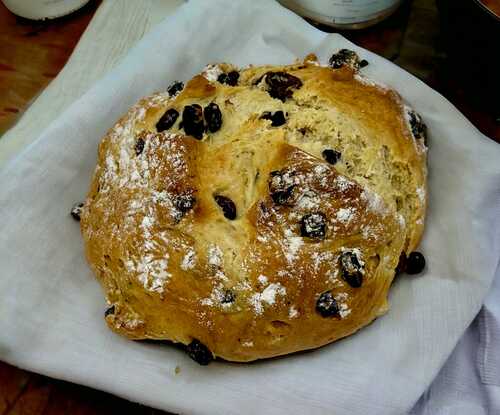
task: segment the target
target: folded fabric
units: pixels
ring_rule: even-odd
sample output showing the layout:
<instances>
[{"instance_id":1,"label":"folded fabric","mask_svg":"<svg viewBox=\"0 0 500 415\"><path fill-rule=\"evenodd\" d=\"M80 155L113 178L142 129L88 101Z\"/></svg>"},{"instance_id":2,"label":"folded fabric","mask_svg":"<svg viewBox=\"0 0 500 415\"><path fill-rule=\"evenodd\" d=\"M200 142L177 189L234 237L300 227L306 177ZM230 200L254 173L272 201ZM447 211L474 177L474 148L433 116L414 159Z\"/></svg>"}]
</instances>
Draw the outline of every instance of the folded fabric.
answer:
<instances>
[{"instance_id":1,"label":"folded fabric","mask_svg":"<svg viewBox=\"0 0 500 415\"><path fill-rule=\"evenodd\" d=\"M57 119L27 150L0 171L0 261L2 268L0 275L0 358L15 365L51 376L106 390L129 399L174 412L228 414L294 414L313 413L402 415L410 410L435 377L480 308L491 283L500 255L499 231L500 147L480 134L446 99L395 65L348 42L340 36L322 33L273 1L191 0L144 38L115 69ZM422 277L400 276L390 290L391 311L357 334L316 351L245 365L216 362L201 368L179 350L168 346L133 342L113 334L103 322L104 298L84 259L78 225L68 216L72 205L84 198L96 161L96 149L102 135L140 97L165 88L175 79L186 80L201 70L206 63L226 61L239 65L289 63L314 51L323 63L339 48L351 48L370 63L363 73L399 91L405 100L421 114L429 128L429 210L422 248L429 266Z\"/></svg>"},{"instance_id":2,"label":"folded fabric","mask_svg":"<svg viewBox=\"0 0 500 415\"><path fill-rule=\"evenodd\" d=\"M450 357L429 388L419 400L413 409L410 415L484 415L500 413L500 270L497 270L495 281L482 309L474 321L467 330Z\"/></svg>"}]
</instances>

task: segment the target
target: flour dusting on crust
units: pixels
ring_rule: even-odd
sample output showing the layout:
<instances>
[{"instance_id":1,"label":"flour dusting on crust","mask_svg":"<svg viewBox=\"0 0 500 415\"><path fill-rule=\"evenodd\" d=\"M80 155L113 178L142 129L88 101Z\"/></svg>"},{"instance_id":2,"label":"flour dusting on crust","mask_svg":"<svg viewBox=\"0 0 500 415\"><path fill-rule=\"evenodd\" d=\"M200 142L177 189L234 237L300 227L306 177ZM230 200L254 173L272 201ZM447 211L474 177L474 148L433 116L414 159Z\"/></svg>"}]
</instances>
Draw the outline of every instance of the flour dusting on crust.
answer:
<instances>
[{"instance_id":1,"label":"flour dusting on crust","mask_svg":"<svg viewBox=\"0 0 500 415\"><path fill-rule=\"evenodd\" d=\"M218 65L210 64L204 68L202 74L208 81L213 82L217 81L218 78L223 72L222 68Z\"/></svg>"},{"instance_id":2,"label":"flour dusting on crust","mask_svg":"<svg viewBox=\"0 0 500 415\"><path fill-rule=\"evenodd\" d=\"M256 293L250 297L250 303L254 310L257 315L262 314L264 311L265 306L270 306L274 305L277 299L277 296L284 296L286 293L286 289L279 283L271 283L261 292Z\"/></svg>"}]
</instances>

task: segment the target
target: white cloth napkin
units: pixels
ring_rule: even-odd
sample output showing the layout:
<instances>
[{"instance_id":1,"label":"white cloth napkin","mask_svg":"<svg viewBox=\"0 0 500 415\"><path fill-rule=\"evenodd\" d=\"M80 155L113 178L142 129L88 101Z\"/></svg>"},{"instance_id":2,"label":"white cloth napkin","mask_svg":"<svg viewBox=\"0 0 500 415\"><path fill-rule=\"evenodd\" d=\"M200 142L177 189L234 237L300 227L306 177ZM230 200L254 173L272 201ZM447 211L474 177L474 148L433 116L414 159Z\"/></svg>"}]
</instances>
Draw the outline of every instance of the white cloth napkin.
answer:
<instances>
[{"instance_id":1,"label":"white cloth napkin","mask_svg":"<svg viewBox=\"0 0 500 415\"><path fill-rule=\"evenodd\" d=\"M480 312L459 342L454 351L429 388L423 395L412 410L411 415L487 415L500 414L500 268L498 268L493 286L486 299Z\"/></svg>"},{"instance_id":2,"label":"white cloth napkin","mask_svg":"<svg viewBox=\"0 0 500 415\"><path fill-rule=\"evenodd\" d=\"M428 387L479 310L493 278L500 255L500 162L500 146L480 134L445 98L393 64L354 45L337 35L325 35L273 1L190 0L135 47L119 66L65 112L27 150L0 171L0 359L43 374L99 388L124 397L173 412L221 414L339 414L400 415L407 412ZM325 63L332 52L343 47L354 49L371 63L363 73L394 88L422 115L430 130L429 171L430 200L426 231L422 246L429 268L421 277L402 276L393 285L390 298L392 308L389 313L355 335L316 351L246 365L217 362L202 368L174 347L131 342L110 332L103 322L104 301L100 288L84 260L79 227L68 215L71 205L85 196L96 161L97 145L105 131L140 97L164 88L175 79L185 80L201 70L207 62L228 61L237 64L288 63L313 51Z\"/></svg>"}]
</instances>

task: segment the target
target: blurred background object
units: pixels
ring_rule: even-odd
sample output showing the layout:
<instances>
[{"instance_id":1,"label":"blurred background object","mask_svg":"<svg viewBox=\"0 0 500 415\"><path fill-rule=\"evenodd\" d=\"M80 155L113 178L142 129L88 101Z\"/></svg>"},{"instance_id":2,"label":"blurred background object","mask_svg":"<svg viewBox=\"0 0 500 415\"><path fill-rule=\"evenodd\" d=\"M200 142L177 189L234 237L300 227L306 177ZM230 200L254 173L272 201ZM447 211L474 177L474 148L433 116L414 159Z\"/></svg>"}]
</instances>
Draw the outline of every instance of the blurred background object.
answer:
<instances>
[{"instance_id":1,"label":"blurred background object","mask_svg":"<svg viewBox=\"0 0 500 415\"><path fill-rule=\"evenodd\" d=\"M489 12L493 13L496 17L500 18L500 1L498 0L479 0L479 1Z\"/></svg>"},{"instance_id":2,"label":"blurred background object","mask_svg":"<svg viewBox=\"0 0 500 415\"><path fill-rule=\"evenodd\" d=\"M40 21L30 20L13 15L0 1L0 140L3 133L13 125L32 101L58 74L73 51L80 37L89 23L99 2L92 1L71 15L55 19Z\"/></svg>"},{"instance_id":3,"label":"blurred background object","mask_svg":"<svg viewBox=\"0 0 500 415\"><path fill-rule=\"evenodd\" d=\"M352 0L348 1L342 0L278 0L280 3L301 15L322 24L339 29L357 29L369 27L383 20L394 12L403 0Z\"/></svg>"},{"instance_id":4,"label":"blurred background object","mask_svg":"<svg viewBox=\"0 0 500 415\"><path fill-rule=\"evenodd\" d=\"M461 92L460 100L467 100L469 104L480 111L483 111L496 121L497 129L500 124L500 0L437 0L440 19L442 41L447 58L441 74L442 78L453 80L449 87Z\"/></svg>"},{"instance_id":5,"label":"blurred background object","mask_svg":"<svg viewBox=\"0 0 500 415\"><path fill-rule=\"evenodd\" d=\"M54 18L70 14L71 13L84 6L90 0L2 0L6 7L13 13L23 18L38 20Z\"/></svg>"}]
</instances>

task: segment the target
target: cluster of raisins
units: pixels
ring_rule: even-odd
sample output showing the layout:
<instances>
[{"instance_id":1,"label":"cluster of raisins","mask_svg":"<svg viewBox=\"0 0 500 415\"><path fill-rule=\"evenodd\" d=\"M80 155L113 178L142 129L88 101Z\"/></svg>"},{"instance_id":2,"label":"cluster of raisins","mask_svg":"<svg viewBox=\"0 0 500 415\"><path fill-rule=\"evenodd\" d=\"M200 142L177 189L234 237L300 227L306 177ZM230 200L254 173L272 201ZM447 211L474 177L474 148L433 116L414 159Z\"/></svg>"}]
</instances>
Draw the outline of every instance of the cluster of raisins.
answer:
<instances>
[{"instance_id":1,"label":"cluster of raisins","mask_svg":"<svg viewBox=\"0 0 500 415\"><path fill-rule=\"evenodd\" d=\"M219 83L226 84L232 86L236 86L238 83L239 77L240 75L238 71L234 70L227 73L223 73L218 76L217 80Z\"/></svg>"},{"instance_id":2,"label":"cluster of raisins","mask_svg":"<svg viewBox=\"0 0 500 415\"><path fill-rule=\"evenodd\" d=\"M222 114L217 104L212 102L203 109L199 104L186 105L183 110L182 115L182 121L178 128L182 127L187 135L191 135L197 139L202 139L204 131L208 131L215 134L222 126ZM175 123L179 116L179 112L175 108L170 108L162 115L156 125L156 128L158 132L164 131L170 129Z\"/></svg>"}]
</instances>

